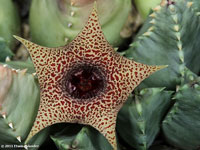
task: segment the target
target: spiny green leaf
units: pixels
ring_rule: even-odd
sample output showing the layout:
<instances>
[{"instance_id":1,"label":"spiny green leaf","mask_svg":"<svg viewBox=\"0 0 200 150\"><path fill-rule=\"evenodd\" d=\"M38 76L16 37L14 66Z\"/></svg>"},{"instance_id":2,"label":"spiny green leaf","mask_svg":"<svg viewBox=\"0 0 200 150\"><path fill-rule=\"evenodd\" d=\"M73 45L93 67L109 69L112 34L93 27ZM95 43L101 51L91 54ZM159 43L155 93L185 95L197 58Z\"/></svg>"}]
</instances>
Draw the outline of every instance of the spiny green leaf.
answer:
<instances>
[{"instance_id":1,"label":"spiny green leaf","mask_svg":"<svg viewBox=\"0 0 200 150\"><path fill-rule=\"evenodd\" d=\"M192 71L196 73L200 71L199 61L200 57L199 48L200 50L200 42L196 42L200 37L200 17L196 13L193 8L188 6L187 2L184 0L177 0L174 5L158 7L151 15L151 19L147 20L144 26L144 29L142 29L143 35L137 38L133 45L126 52L125 57L132 58L136 61L147 64L154 65L169 65L168 68L155 73L143 82L141 87L166 87L169 89L175 89L176 85L181 84L181 76L184 76L184 68L187 67Z\"/></svg>"},{"instance_id":2,"label":"spiny green leaf","mask_svg":"<svg viewBox=\"0 0 200 150\"><path fill-rule=\"evenodd\" d=\"M69 42L73 40L81 30L86 22L90 12L92 8L92 1L83 1L79 0L72 4L68 1L58 0L60 1L50 0L32 0L30 12L30 23L31 35L34 42L41 45L51 47L56 47L65 45ZM97 1L98 11L99 16L102 29L107 40L114 46L118 46L122 42L124 37L121 36L121 32L126 22L131 9L131 0L100 0L102 1Z\"/></svg>"},{"instance_id":3,"label":"spiny green leaf","mask_svg":"<svg viewBox=\"0 0 200 150\"><path fill-rule=\"evenodd\" d=\"M170 110L162 124L162 127L164 135L168 143L185 150L195 150L200 147L200 117L200 107L199 109L200 103L200 79L199 77L195 79L193 78L192 77L190 82L179 87L177 92L173 99L175 99L175 103L171 110Z\"/></svg>"},{"instance_id":4,"label":"spiny green leaf","mask_svg":"<svg viewBox=\"0 0 200 150\"><path fill-rule=\"evenodd\" d=\"M200 15L200 1L198 0L185 0L188 2L187 5L192 7L198 16Z\"/></svg>"},{"instance_id":5,"label":"spiny green leaf","mask_svg":"<svg viewBox=\"0 0 200 150\"><path fill-rule=\"evenodd\" d=\"M1 65L0 66L0 136L0 144L23 144L27 136L28 135L33 124L33 122L36 116L39 104L39 97L40 99L39 92L39 86L37 80L31 74L27 74L25 70L22 70L18 72L14 70L14 71L8 68ZM39 142L41 142L45 139L43 139Z\"/></svg>"},{"instance_id":6,"label":"spiny green leaf","mask_svg":"<svg viewBox=\"0 0 200 150\"><path fill-rule=\"evenodd\" d=\"M160 123L162 118L166 112L169 107L171 102L170 99L172 92L166 91L165 92L163 88L149 88L145 89L144 89L137 95L129 97L128 101L125 104L120 111L118 117L118 123L117 128L120 134L125 141L133 147L137 149L138 150L147 150L154 140L160 129Z\"/></svg>"},{"instance_id":7,"label":"spiny green leaf","mask_svg":"<svg viewBox=\"0 0 200 150\"><path fill-rule=\"evenodd\" d=\"M7 45L6 41L1 37L0 38L0 62L4 62L7 56L10 57L14 55L13 53Z\"/></svg>"},{"instance_id":8,"label":"spiny green leaf","mask_svg":"<svg viewBox=\"0 0 200 150\"><path fill-rule=\"evenodd\" d=\"M16 7L15 6L14 2L11 0L0 0L0 37L4 37L2 38L6 41L6 45L11 49L15 46L15 39L13 38L13 34L18 35L20 34L20 19L18 11ZM1 53L0 55L1 57Z\"/></svg>"},{"instance_id":9,"label":"spiny green leaf","mask_svg":"<svg viewBox=\"0 0 200 150\"><path fill-rule=\"evenodd\" d=\"M36 72L34 68L33 64L31 60L26 60L28 61L9 61L4 63L0 63L0 64L7 65L7 67L12 69L19 70L27 69L27 73L31 73L29 74L34 73Z\"/></svg>"},{"instance_id":10,"label":"spiny green leaf","mask_svg":"<svg viewBox=\"0 0 200 150\"><path fill-rule=\"evenodd\" d=\"M91 127L87 126L82 127L74 125L69 125L61 131L52 136L51 137L54 142L58 148L60 150L68 150L72 149L81 150L112 150L112 148L110 144L108 142L103 135L102 135L96 130Z\"/></svg>"}]
</instances>

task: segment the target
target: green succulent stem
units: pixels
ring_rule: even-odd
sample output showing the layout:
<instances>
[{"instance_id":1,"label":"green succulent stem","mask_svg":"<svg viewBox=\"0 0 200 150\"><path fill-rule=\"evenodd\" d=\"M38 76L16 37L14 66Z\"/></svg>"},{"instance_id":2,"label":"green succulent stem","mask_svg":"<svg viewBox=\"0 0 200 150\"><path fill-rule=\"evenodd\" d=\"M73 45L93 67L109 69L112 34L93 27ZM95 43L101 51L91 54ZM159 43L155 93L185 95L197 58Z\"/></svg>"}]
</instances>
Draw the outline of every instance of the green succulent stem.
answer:
<instances>
[{"instance_id":1,"label":"green succulent stem","mask_svg":"<svg viewBox=\"0 0 200 150\"><path fill-rule=\"evenodd\" d=\"M180 0L178 1L174 1L175 3L168 6L168 5L157 6L151 14L140 31L137 37L130 46L130 47L126 52L125 56L139 62L151 65L168 65L167 68L154 74L144 81L140 87L167 87L167 89L175 89L176 85L180 85L184 76L185 72L185 68L188 68L195 73L200 73L200 66L197 65L200 57L198 53L200 45L199 42L196 42L196 39L200 38L200 26L199 28L200 20L197 14L197 9L193 3L188 2L184 0Z\"/></svg>"},{"instance_id":2,"label":"green succulent stem","mask_svg":"<svg viewBox=\"0 0 200 150\"><path fill-rule=\"evenodd\" d=\"M93 2L86 5L73 5L68 1L42 0L44 1L38 0L33 0L31 5L30 14L30 25L32 40L36 43L45 46L52 47L56 47L65 45L69 42L73 40L81 30L86 22L93 5ZM97 1L98 12L100 20L101 25L106 38L111 45L117 46L123 41L123 37L120 34L124 26L127 21L131 8L131 0L101 0ZM62 8L61 5L61 1L62 3Z\"/></svg>"},{"instance_id":3,"label":"green succulent stem","mask_svg":"<svg viewBox=\"0 0 200 150\"><path fill-rule=\"evenodd\" d=\"M11 0L0 0L0 37L1 37L5 40L8 47L12 49L14 47L15 43L15 41L13 37L13 34L19 35L20 31L20 19L18 11L13 1Z\"/></svg>"},{"instance_id":4,"label":"green succulent stem","mask_svg":"<svg viewBox=\"0 0 200 150\"><path fill-rule=\"evenodd\" d=\"M189 72L187 77L188 83L184 84L181 85L172 99L176 102L175 103L165 118L165 119L162 124L162 128L165 138L168 142L170 144L180 148L184 150L195 150L200 146L199 143L200 139L199 128L200 121L199 117L200 113L199 107L200 103L200 77L197 77L194 73L192 77L192 73L188 71Z\"/></svg>"},{"instance_id":5,"label":"green succulent stem","mask_svg":"<svg viewBox=\"0 0 200 150\"><path fill-rule=\"evenodd\" d=\"M135 148L139 150L147 150L151 145L154 140L160 129L159 125L162 120L162 118L171 104L171 100L170 99L173 92L169 91L165 91L164 88L147 88L138 92L138 94L132 95L130 96L128 100L122 108L119 113L118 118L117 130L118 130L121 137L130 145Z\"/></svg>"}]
</instances>

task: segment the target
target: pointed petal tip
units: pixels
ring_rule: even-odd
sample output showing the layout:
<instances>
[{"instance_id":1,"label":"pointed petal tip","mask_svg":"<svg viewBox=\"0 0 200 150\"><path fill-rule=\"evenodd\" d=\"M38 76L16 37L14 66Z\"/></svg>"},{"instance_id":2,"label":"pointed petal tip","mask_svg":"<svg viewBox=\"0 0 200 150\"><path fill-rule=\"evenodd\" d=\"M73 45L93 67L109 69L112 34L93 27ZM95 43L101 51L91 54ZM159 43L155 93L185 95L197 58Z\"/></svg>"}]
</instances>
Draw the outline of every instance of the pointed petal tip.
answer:
<instances>
[{"instance_id":1,"label":"pointed petal tip","mask_svg":"<svg viewBox=\"0 0 200 150\"><path fill-rule=\"evenodd\" d=\"M97 1L94 1L93 6L93 8L91 14L92 15L98 18L97 9Z\"/></svg>"},{"instance_id":2,"label":"pointed petal tip","mask_svg":"<svg viewBox=\"0 0 200 150\"><path fill-rule=\"evenodd\" d=\"M168 67L168 65L162 65L158 66L151 66L151 73L152 73L156 72L160 70Z\"/></svg>"},{"instance_id":3,"label":"pointed petal tip","mask_svg":"<svg viewBox=\"0 0 200 150\"><path fill-rule=\"evenodd\" d=\"M20 39L20 37L16 35L13 35L14 38L18 40Z\"/></svg>"},{"instance_id":4,"label":"pointed petal tip","mask_svg":"<svg viewBox=\"0 0 200 150\"><path fill-rule=\"evenodd\" d=\"M157 70L160 70L168 67L168 65L160 65L162 66L157 66Z\"/></svg>"},{"instance_id":5,"label":"pointed petal tip","mask_svg":"<svg viewBox=\"0 0 200 150\"><path fill-rule=\"evenodd\" d=\"M93 9L97 9L97 1L95 0L93 5Z\"/></svg>"},{"instance_id":6,"label":"pointed petal tip","mask_svg":"<svg viewBox=\"0 0 200 150\"><path fill-rule=\"evenodd\" d=\"M16 35L13 35L13 37L22 43L24 43L25 39L22 38Z\"/></svg>"},{"instance_id":7,"label":"pointed petal tip","mask_svg":"<svg viewBox=\"0 0 200 150\"><path fill-rule=\"evenodd\" d=\"M21 37L14 35L12 36L15 38L23 44L30 53L29 49L30 51L30 48L35 46L38 45L34 43Z\"/></svg>"},{"instance_id":8,"label":"pointed petal tip","mask_svg":"<svg viewBox=\"0 0 200 150\"><path fill-rule=\"evenodd\" d=\"M12 36L15 38L17 38L17 36L15 35Z\"/></svg>"}]
</instances>

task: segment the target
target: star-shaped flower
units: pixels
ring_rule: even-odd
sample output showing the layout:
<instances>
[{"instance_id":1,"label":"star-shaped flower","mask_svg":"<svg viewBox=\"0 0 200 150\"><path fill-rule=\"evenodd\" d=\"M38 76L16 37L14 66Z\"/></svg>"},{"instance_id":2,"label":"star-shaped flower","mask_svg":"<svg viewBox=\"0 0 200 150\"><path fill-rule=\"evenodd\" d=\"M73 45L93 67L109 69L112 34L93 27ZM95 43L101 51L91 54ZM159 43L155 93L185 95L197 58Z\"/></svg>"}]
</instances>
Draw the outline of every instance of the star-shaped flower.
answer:
<instances>
[{"instance_id":1,"label":"star-shaped flower","mask_svg":"<svg viewBox=\"0 0 200 150\"><path fill-rule=\"evenodd\" d=\"M101 27L98 21L97 11L95 5L87 23L83 29L73 41L66 46L55 48L49 48L38 45L16 36L15 37L24 44L30 53L34 64L39 81L41 93L41 98L38 113L33 126L29 135L28 140L42 129L53 124L62 122L86 124L92 126L104 135L113 147L116 150L117 148L115 131L117 114L129 95L138 84L154 72L164 67L165 66L150 66L135 62L135 61L126 59L118 54L109 44L106 40L102 32Z\"/></svg>"}]
</instances>

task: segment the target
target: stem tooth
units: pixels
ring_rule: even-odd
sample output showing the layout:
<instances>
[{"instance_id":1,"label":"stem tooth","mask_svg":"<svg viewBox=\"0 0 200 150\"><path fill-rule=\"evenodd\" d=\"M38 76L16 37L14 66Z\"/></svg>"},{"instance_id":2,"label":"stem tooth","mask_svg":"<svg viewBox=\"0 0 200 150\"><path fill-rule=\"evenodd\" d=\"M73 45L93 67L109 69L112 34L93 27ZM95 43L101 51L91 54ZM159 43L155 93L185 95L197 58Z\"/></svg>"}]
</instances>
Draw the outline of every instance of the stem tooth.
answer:
<instances>
[{"instance_id":1,"label":"stem tooth","mask_svg":"<svg viewBox=\"0 0 200 150\"><path fill-rule=\"evenodd\" d=\"M24 148L27 150L28 148L28 146L26 145L24 145Z\"/></svg>"},{"instance_id":2,"label":"stem tooth","mask_svg":"<svg viewBox=\"0 0 200 150\"><path fill-rule=\"evenodd\" d=\"M153 19L149 22L152 24L155 24L155 19Z\"/></svg>"},{"instance_id":3,"label":"stem tooth","mask_svg":"<svg viewBox=\"0 0 200 150\"><path fill-rule=\"evenodd\" d=\"M174 29L177 33L180 29L179 25L175 25L174 28Z\"/></svg>"},{"instance_id":4,"label":"stem tooth","mask_svg":"<svg viewBox=\"0 0 200 150\"><path fill-rule=\"evenodd\" d=\"M159 12L161 10L161 6L159 5L153 9L154 11Z\"/></svg>"},{"instance_id":5,"label":"stem tooth","mask_svg":"<svg viewBox=\"0 0 200 150\"><path fill-rule=\"evenodd\" d=\"M68 27L71 28L72 27L72 23L68 23Z\"/></svg>"},{"instance_id":6,"label":"stem tooth","mask_svg":"<svg viewBox=\"0 0 200 150\"><path fill-rule=\"evenodd\" d=\"M181 36L179 32L175 34L177 35L176 36L179 42L181 40Z\"/></svg>"},{"instance_id":7,"label":"stem tooth","mask_svg":"<svg viewBox=\"0 0 200 150\"><path fill-rule=\"evenodd\" d=\"M25 74L27 71L27 69L24 69L19 72L21 75L25 75Z\"/></svg>"},{"instance_id":8,"label":"stem tooth","mask_svg":"<svg viewBox=\"0 0 200 150\"><path fill-rule=\"evenodd\" d=\"M172 5L170 5L169 8L171 11L171 12L175 12L175 7Z\"/></svg>"},{"instance_id":9,"label":"stem tooth","mask_svg":"<svg viewBox=\"0 0 200 150\"><path fill-rule=\"evenodd\" d=\"M178 92L180 88L181 87L177 85L176 88L176 92Z\"/></svg>"},{"instance_id":10,"label":"stem tooth","mask_svg":"<svg viewBox=\"0 0 200 150\"><path fill-rule=\"evenodd\" d=\"M70 40L66 37L64 40L66 43Z\"/></svg>"},{"instance_id":11,"label":"stem tooth","mask_svg":"<svg viewBox=\"0 0 200 150\"><path fill-rule=\"evenodd\" d=\"M21 143L21 138L22 137L18 136L16 137L19 142Z\"/></svg>"},{"instance_id":12,"label":"stem tooth","mask_svg":"<svg viewBox=\"0 0 200 150\"><path fill-rule=\"evenodd\" d=\"M177 46L180 52L182 49L182 43L180 42L178 42Z\"/></svg>"},{"instance_id":13,"label":"stem tooth","mask_svg":"<svg viewBox=\"0 0 200 150\"><path fill-rule=\"evenodd\" d=\"M181 62L184 63L184 58L182 57L180 57Z\"/></svg>"},{"instance_id":14,"label":"stem tooth","mask_svg":"<svg viewBox=\"0 0 200 150\"><path fill-rule=\"evenodd\" d=\"M177 98L173 97L172 96L172 100L175 100Z\"/></svg>"},{"instance_id":15,"label":"stem tooth","mask_svg":"<svg viewBox=\"0 0 200 150\"><path fill-rule=\"evenodd\" d=\"M8 124L11 129L14 129L13 124L14 123L10 123Z\"/></svg>"},{"instance_id":16,"label":"stem tooth","mask_svg":"<svg viewBox=\"0 0 200 150\"><path fill-rule=\"evenodd\" d=\"M69 14L73 17L75 14L75 12L73 11Z\"/></svg>"},{"instance_id":17,"label":"stem tooth","mask_svg":"<svg viewBox=\"0 0 200 150\"><path fill-rule=\"evenodd\" d=\"M150 36L151 34L151 32L146 32L142 35L146 36Z\"/></svg>"},{"instance_id":18,"label":"stem tooth","mask_svg":"<svg viewBox=\"0 0 200 150\"><path fill-rule=\"evenodd\" d=\"M193 2L187 2L187 7L190 8L193 4Z\"/></svg>"},{"instance_id":19,"label":"stem tooth","mask_svg":"<svg viewBox=\"0 0 200 150\"><path fill-rule=\"evenodd\" d=\"M75 2L71 1L71 6L74 6L75 4Z\"/></svg>"},{"instance_id":20,"label":"stem tooth","mask_svg":"<svg viewBox=\"0 0 200 150\"><path fill-rule=\"evenodd\" d=\"M7 64L4 64L3 67L7 67Z\"/></svg>"},{"instance_id":21,"label":"stem tooth","mask_svg":"<svg viewBox=\"0 0 200 150\"><path fill-rule=\"evenodd\" d=\"M177 15L173 15L172 17L176 24L178 23L178 16Z\"/></svg>"},{"instance_id":22,"label":"stem tooth","mask_svg":"<svg viewBox=\"0 0 200 150\"><path fill-rule=\"evenodd\" d=\"M33 76L36 76L36 73L32 73Z\"/></svg>"},{"instance_id":23,"label":"stem tooth","mask_svg":"<svg viewBox=\"0 0 200 150\"><path fill-rule=\"evenodd\" d=\"M157 14L153 13L149 15L150 17L155 18L157 16L155 15Z\"/></svg>"},{"instance_id":24,"label":"stem tooth","mask_svg":"<svg viewBox=\"0 0 200 150\"><path fill-rule=\"evenodd\" d=\"M11 61L9 56L7 56L5 60L6 62L10 62Z\"/></svg>"},{"instance_id":25,"label":"stem tooth","mask_svg":"<svg viewBox=\"0 0 200 150\"><path fill-rule=\"evenodd\" d=\"M118 51L119 48L117 47L113 49L116 51Z\"/></svg>"},{"instance_id":26,"label":"stem tooth","mask_svg":"<svg viewBox=\"0 0 200 150\"><path fill-rule=\"evenodd\" d=\"M153 26L149 28L148 31L150 31L150 32L154 30L154 27Z\"/></svg>"},{"instance_id":27,"label":"stem tooth","mask_svg":"<svg viewBox=\"0 0 200 150\"><path fill-rule=\"evenodd\" d=\"M3 113L2 116L5 120L6 118L6 113Z\"/></svg>"}]
</instances>

